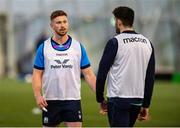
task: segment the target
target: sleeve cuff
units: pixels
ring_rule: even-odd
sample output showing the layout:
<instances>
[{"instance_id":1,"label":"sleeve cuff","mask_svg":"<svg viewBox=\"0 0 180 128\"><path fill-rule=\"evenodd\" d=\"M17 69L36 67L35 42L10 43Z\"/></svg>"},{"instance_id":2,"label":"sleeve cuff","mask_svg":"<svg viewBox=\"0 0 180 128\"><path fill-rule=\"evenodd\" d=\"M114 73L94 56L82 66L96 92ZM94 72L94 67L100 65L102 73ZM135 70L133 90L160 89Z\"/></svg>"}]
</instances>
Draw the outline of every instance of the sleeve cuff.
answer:
<instances>
[{"instance_id":1,"label":"sleeve cuff","mask_svg":"<svg viewBox=\"0 0 180 128\"><path fill-rule=\"evenodd\" d=\"M81 69L84 69L90 67L90 64L86 64L88 65L81 66Z\"/></svg>"},{"instance_id":2,"label":"sleeve cuff","mask_svg":"<svg viewBox=\"0 0 180 128\"><path fill-rule=\"evenodd\" d=\"M145 102L143 102L142 107L147 108L149 108L150 104L149 104Z\"/></svg>"},{"instance_id":3,"label":"sleeve cuff","mask_svg":"<svg viewBox=\"0 0 180 128\"><path fill-rule=\"evenodd\" d=\"M44 67L41 67L34 65L34 68L40 70L44 70Z\"/></svg>"}]
</instances>

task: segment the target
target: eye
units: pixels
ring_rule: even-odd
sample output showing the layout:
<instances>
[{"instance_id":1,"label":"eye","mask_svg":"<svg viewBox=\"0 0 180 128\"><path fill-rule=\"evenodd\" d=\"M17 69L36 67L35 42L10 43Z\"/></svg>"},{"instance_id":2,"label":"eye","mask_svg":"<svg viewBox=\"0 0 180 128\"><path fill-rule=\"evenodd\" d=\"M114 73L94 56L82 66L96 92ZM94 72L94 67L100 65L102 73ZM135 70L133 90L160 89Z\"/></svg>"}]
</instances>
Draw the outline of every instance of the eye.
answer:
<instances>
[{"instance_id":1,"label":"eye","mask_svg":"<svg viewBox=\"0 0 180 128\"><path fill-rule=\"evenodd\" d=\"M60 24L61 24L61 21L58 21L55 23Z\"/></svg>"}]
</instances>

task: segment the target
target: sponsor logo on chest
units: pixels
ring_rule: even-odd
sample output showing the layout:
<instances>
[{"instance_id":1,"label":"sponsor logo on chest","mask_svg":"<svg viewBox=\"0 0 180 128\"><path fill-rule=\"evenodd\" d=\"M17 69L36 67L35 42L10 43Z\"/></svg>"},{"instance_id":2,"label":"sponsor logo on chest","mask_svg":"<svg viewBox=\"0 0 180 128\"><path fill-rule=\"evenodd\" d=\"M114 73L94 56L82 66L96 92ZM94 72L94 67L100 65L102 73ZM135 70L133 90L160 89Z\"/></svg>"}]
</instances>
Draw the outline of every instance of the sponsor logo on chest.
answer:
<instances>
[{"instance_id":1,"label":"sponsor logo on chest","mask_svg":"<svg viewBox=\"0 0 180 128\"><path fill-rule=\"evenodd\" d=\"M68 69L66 68L72 69L73 67L73 65L69 63L70 61L70 59L58 60L60 59L56 59L54 60L56 64L55 65L51 65L51 69L60 69L58 68Z\"/></svg>"}]
</instances>

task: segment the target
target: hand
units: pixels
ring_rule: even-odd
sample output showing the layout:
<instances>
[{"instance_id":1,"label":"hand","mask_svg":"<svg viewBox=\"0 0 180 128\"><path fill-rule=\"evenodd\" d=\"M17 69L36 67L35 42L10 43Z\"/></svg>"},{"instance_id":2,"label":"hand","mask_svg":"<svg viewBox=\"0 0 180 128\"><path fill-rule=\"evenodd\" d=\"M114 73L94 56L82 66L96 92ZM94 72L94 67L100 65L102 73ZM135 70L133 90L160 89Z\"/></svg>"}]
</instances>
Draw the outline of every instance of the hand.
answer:
<instances>
[{"instance_id":1,"label":"hand","mask_svg":"<svg viewBox=\"0 0 180 128\"><path fill-rule=\"evenodd\" d=\"M138 120L140 121L144 121L149 120L149 109L147 108L141 108L140 112L138 116Z\"/></svg>"},{"instance_id":2,"label":"hand","mask_svg":"<svg viewBox=\"0 0 180 128\"><path fill-rule=\"evenodd\" d=\"M107 101L104 101L100 103L100 114L104 115L107 114Z\"/></svg>"},{"instance_id":3,"label":"hand","mask_svg":"<svg viewBox=\"0 0 180 128\"><path fill-rule=\"evenodd\" d=\"M35 97L36 98L36 102L38 106L42 109L44 108L42 107L47 107L48 104L47 103L45 99L40 95Z\"/></svg>"}]
</instances>

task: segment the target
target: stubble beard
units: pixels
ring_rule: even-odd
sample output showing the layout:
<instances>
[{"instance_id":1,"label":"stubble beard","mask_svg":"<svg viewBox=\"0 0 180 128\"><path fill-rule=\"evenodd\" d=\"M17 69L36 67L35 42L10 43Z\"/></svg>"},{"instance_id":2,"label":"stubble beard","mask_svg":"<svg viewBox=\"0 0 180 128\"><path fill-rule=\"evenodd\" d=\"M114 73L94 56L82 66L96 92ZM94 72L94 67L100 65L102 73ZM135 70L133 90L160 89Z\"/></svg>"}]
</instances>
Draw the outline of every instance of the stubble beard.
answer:
<instances>
[{"instance_id":1,"label":"stubble beard","mask_svg":"<svg viewBox=\"0 0 180 128\"><path fill-rule=\"evenodd\" d=\"M116 33L119 34L121 33L119 28L116 26L115 25Z\"/></svg>"},{"instance_id":2,"label":"stubble beard","mask_svg":"<svg viewBox=\"0 0 180 128\"><path fill-rule=\"evenodd\" d=\"M57 35L58 35L62 37L66 35L67 34L67 30L63 31L65 32L57 31L55 31Z\"/></svg>"}]
</instances>

